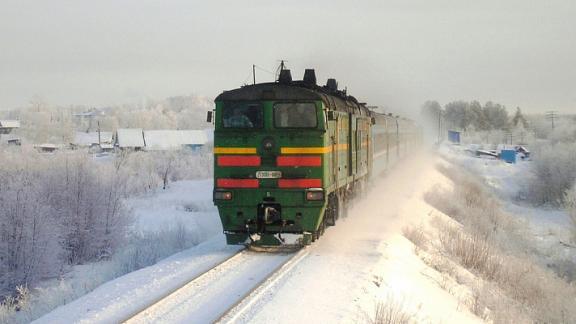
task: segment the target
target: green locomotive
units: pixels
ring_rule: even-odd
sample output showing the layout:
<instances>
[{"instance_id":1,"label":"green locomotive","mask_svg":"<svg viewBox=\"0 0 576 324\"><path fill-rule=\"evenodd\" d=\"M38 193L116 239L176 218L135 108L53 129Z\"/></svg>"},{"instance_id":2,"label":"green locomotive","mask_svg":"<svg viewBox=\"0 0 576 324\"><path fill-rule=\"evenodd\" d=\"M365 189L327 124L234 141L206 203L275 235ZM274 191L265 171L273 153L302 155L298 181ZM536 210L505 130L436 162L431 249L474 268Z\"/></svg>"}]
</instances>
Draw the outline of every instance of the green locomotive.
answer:
<instances>
[{"instance_id":1,"label":"green locomotive","mask_svg":"<svg viewBox=\"0 0 576 324\"><path fill-rule=\"evenodd\" d=\"M282 69L277 82L250 85L222 93L215 99L214 134L214 202L218 209L228 244L251 244L261 246L275 246L284 244L283 233L300 234L299 244L308 244L321 236L326 226L335 225L350 199L365 188L370 177L381 172L409 149L418 139L417 131L412 122L392 116L375 113L344 91L339 91L335 79L329 79L325 86L317 86L314 70L306 69L303 81L293 81L289 70Z\"/></svg>"}]
</instances>

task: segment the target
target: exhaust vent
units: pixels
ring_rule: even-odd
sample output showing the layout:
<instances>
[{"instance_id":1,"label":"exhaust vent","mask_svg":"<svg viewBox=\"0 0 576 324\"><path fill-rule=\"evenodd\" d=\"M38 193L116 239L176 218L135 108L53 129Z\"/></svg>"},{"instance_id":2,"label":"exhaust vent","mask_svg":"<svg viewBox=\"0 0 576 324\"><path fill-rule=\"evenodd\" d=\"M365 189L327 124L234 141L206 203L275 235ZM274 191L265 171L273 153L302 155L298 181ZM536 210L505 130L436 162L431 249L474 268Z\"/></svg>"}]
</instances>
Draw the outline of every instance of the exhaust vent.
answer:
<instances>
[{"instance_id":1,"label":"exhaust vent","mask_svg":"<svg viewBox=\"0 0 576 324\"><path fill-rule=\"evenodd\" d=\"M330 91L334 91L334 92L338 90L338 85L336 79L330 78L327 81L326 86Z\"/></svg>"},{"instance_id":2,"label":"exhaust vent","mask_svg":"<svg viewBox=\"0 0 576 324\"><path fill-rule=\"evenodd\" d=\"M290 70L286 69L282 69L280 72L278 80L279 83L284 84L288 84L292 82L292 78Z\"/></svg>"},{"instance_id":3,"label":"exhaust vent","mask_svg":"<svg viewBox=\"0 0 576 324\"><path fill-rule=\"evenodd\" d=\"M317 80L316 79L315 70L313 69L305 69L303 80L303 82L307 85L316 85Z\"/></svg>"}]
</instances>

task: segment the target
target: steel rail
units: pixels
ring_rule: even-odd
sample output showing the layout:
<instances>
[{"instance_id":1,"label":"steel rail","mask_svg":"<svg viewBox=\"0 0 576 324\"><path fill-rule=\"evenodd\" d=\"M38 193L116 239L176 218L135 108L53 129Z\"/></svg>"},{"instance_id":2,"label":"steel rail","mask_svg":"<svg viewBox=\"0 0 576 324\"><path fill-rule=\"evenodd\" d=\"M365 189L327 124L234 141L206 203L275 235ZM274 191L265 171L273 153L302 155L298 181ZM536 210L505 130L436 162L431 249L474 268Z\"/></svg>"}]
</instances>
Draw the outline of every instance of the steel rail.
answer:
<instances>
[{"instance_id":1,"label":"steel rail","mask_svg":"<svg viewBox=\"0 0 576 324\"><path fill-rule=\"evenodd\" d=\"M310 253L306 248L304 248L295 254L284 262L279 265L268 275L262 279L249 291L240 297L236 303L235 303L220 315L213 323L235 323L241 315L245 313L256 302L260 299L263 294L272 287L283 277L288 273L301 261ZM227 317L232 317L228 319Z\"/></svg>"},{"instance_id":2,"label":"steel rail","mask_svg":"<svg viewBox=\"0 0 576 324\"><path fill-rule=\"evenodd\" d=\"M217 264L213 267L204 271L197 275L193 278L188 280L184 283L180 285L176 288L172 289L167 292L163 294L158 298L135 311L132 312L121 320L120 321L121 323L125 323L136 317L150 308L168 298L182 288L188 285L193 282L198 280L212 271L217 268L222 266L243 254L248 250L242 249L236 253L226 258Z\"/></svg>"}]
</instances>

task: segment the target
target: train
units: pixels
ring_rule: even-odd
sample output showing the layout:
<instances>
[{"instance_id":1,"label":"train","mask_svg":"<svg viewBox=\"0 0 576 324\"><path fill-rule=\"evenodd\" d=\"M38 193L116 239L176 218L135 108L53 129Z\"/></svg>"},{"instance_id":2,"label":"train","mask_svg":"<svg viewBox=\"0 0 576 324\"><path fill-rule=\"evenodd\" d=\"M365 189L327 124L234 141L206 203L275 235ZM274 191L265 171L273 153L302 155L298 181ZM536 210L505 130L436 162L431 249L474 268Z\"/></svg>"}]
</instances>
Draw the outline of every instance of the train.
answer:
<instances>
[{"instance_id":1,"label":"train","mask_svg":"<svg viewBox=\"0 0 576 324\"><path fill-rule=\"evenodd\" d=\"M303 80L292 80L291 70L281 68L276 82L258 83L223 92L215 98L215 110L208 112L208 121L214 123L214 178L213 201L218 210L227 244L272 247L287 245L307 245L319 239L327 227L336 225L338 219L344 216L351 200L365 191L370 180L383 172L418 145L421 131L413 121L390 114L377 113L339 87L336 79L328 79L325 85L318 85L314 69L305 69ZM298 239L287 242L287 236Z\"/></svg>"}]
</instances>

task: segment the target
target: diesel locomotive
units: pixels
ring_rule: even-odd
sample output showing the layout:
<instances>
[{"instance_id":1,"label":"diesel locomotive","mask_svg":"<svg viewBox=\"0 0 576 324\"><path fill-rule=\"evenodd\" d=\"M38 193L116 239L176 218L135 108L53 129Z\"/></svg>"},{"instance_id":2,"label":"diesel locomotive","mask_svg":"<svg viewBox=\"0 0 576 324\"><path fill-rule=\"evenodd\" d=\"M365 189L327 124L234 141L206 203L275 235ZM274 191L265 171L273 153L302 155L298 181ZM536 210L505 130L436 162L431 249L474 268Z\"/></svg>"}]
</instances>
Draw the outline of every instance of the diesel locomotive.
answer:
<instances>
[{"instance_id":1,"label":"diesel locomotive","mask_svg":"<svg viewBox=\"0 0 576 324\"><path fill-rule=\"evenodd\" d=\"M209 111L209 119L214 121L214 183L213 200L218 209L228 244L249 244L255 246L277 246L285 243L286 234L299 234L295 244L305 245L318 239L327 226L335 225L338 219L343 216L350 199L364 190L370 178L382 172L419 142L419 130L412 121L387 114L376 113L339 88L335 79L329 79L324 87L317 85L314 69L306 69L303 80L293 81L289 70L282 69L276 82L254 84L224 92L215 99L214 115Z\"/></svg>"}]
</instances>

